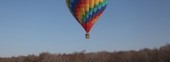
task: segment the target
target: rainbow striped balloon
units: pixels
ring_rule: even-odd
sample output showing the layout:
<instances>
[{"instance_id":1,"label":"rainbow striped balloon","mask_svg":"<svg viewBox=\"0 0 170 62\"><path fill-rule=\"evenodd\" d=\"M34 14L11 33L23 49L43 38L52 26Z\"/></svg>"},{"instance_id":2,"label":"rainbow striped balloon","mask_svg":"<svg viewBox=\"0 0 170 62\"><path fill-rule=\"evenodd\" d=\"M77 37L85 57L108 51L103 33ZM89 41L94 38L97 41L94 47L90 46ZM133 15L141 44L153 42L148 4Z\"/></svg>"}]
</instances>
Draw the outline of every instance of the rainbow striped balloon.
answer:
<instances>
[{"instance_id":1,"label":"rainbow striped balloon","mask_svg":"<svg viewBox=\"0 0 170 62\"><path fill-rule=\"evenodd\" d=\"M107 5L108 1L109 0L66 0L67 5L70 11L77 21L81 24L84 29L85 29L86 33L90 33L89 32L95 23L99 18L105 9Z\"/></svg>"}]
</instances>

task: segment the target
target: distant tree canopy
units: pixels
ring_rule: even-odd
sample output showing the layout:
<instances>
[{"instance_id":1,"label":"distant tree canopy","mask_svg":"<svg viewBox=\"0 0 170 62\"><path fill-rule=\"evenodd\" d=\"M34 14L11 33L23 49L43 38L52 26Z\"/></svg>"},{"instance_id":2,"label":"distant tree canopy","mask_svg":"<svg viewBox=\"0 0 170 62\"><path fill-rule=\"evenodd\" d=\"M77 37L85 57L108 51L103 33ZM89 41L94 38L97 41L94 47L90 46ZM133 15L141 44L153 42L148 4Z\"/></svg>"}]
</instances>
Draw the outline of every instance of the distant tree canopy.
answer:
<instances>
[{"instance_id":1,"label":"distant tree canopy","mask_svg":"<svg viewBox=\"0 0 170 62\"><path fill-rule=\"evenodd\" d=\"M52 54L48 52L44 52L39 54L40 55L31 55L25 56L11 57L5 58L1 57L0 60L0 62L170 62L170 44L166 44L168 45L162 46L160 48L148 49L150 48L145 48L138 51L133 50L127 51L120 51L110 52L104 51L93 53L95 52L91 53L85 53L85 50L84 50L81 52L77 52L70 54Z\"/></svg>"}]
</instances>

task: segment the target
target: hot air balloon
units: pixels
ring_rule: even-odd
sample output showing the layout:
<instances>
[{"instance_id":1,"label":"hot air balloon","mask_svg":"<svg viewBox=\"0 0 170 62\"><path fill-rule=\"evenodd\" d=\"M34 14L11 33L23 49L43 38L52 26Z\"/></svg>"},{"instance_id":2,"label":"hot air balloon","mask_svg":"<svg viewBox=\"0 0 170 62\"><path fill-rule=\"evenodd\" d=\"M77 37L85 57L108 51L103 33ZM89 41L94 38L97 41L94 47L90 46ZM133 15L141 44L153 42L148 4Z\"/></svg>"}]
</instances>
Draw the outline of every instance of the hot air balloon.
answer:
<instances>
[{"instance_id":1,"label":"hot air balloon","mask_svg":"<svg viewBox=\"0 0 170 62\"><path fill-rule=\"evenodd\" d=\"M106 7L108 2L108 0L66 0L66 2L67 6L72 14L75 18L80 24L84 29L86 32L86 39L89 39L90 37L89 33L91 29L96 22L102 14Z\"/></svg>"}]
</instances>

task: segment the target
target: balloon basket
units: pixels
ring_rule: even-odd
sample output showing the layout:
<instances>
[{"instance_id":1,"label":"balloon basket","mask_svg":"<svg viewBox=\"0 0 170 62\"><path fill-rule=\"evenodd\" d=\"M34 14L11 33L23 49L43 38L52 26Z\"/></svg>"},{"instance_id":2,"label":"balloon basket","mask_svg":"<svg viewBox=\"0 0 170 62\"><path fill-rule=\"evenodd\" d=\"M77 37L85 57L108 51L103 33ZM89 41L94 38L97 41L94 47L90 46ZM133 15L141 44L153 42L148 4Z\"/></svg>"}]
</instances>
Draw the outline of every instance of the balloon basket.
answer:
<instances>
[{"instance_id":1,"label":"balloon basket","mask_svg":"<svg viewBox=\"0 0 170 62\"><path fill-rule=\"evenodd\" d=\"M85 34L86 38L86 39L90 39L90 34L88 33Z\"/></svg>"}]
</instances>

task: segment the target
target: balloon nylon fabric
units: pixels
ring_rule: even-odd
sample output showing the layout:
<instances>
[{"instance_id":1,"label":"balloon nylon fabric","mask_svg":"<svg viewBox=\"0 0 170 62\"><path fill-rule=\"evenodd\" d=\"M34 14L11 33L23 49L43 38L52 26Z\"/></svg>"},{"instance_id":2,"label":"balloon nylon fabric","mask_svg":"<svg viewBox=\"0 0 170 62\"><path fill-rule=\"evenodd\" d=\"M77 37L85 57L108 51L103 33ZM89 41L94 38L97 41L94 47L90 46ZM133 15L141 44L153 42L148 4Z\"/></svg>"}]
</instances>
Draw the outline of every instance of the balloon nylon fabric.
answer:
<instances>
[{"instance_id":1,"label":"balloon nylon fabric","mask_svg":"<svg viewBox=\"0 0 170 62\"><path fill-rule=\"evenodd\" d=\"M66 0L67 5L70 11L77 21L80 23L87 33L89 33L89 31L90 31L92 27L99 18L103 12L107 5L108 1L109 0Z\"/></svg>"}]
</instances>

